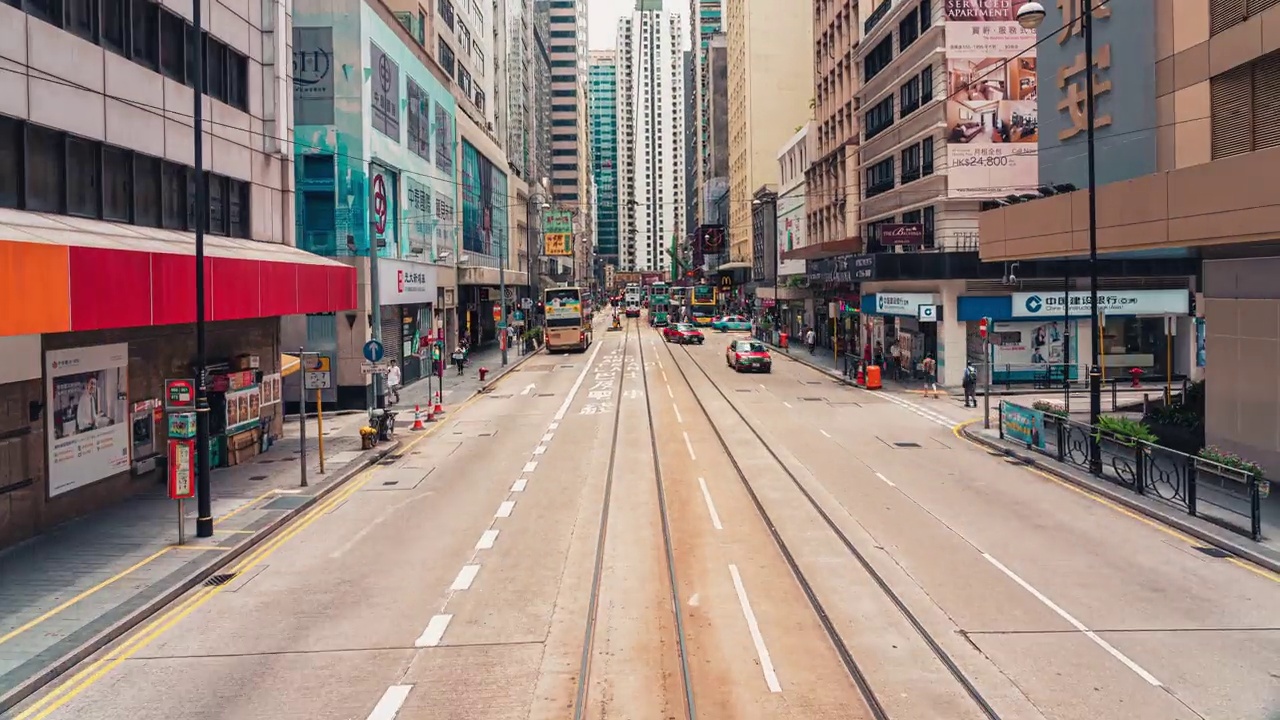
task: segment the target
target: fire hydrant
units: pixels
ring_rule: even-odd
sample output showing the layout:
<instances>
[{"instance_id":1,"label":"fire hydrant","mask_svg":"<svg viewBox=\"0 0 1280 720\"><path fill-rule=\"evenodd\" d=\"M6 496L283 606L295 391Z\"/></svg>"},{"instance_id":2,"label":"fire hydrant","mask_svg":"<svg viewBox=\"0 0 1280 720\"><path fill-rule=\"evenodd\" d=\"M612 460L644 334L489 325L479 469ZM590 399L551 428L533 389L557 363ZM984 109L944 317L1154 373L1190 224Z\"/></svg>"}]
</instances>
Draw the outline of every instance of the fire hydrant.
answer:
<instances>
[{"instance_id":1,"label":"fire hydrant","mask_svg":"<svg viewBox=\"0 0 1280 720\"><path fill-rule=\"evenodd\" d=\"M1140 387L1140 379L1143 374L1143 369L1134 366L1129 372L1131 376L1131 386L1135 388Z\"/></svg>"},{"instance_id":2,"label":"fire hydrant","mask_svg":"<svg viewBox=\"0 0 1280 720\"><path fill-rule=\"evenodd\" d=\"M479 377L479 381L484 382L485 381L487 374L489 370L485 367L481 367L478 369Z\"/></svg>"}]
</instances>

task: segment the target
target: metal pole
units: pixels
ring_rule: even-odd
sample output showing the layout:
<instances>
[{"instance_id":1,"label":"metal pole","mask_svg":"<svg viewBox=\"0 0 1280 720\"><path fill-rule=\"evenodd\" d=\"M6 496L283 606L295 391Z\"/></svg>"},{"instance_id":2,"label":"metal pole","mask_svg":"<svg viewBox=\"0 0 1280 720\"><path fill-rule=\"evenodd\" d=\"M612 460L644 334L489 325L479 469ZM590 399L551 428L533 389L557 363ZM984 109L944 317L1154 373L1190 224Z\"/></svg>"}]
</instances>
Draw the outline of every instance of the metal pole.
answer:
<instances>
[{"instance_id":1,"label":"metal pole","mask_svg":"<svg viewBox=\"0 0 1280 720\"><path fill-rule=\"evenodd\" d=\"M323 423L321 389L317 387L316 391L317 413L317 431L319 462L319 474L323 475L325 472L325 459L323 435Z\"/></svg>"},{"instance_id":2,"label":"metal pole","mask_svg":"<svg viewBox=\"0 0 1280 720\"><path fill-rule=\"evenodd\" d=\"M1091 426L1096 426L1101 412L1101 371L1099 365L1100 344L1098 340L1100 333L1098 298L1096 173L1094 71L1093 65L1094 59L1092 29L1092 0L1081 0L1082 9L1081 24L1085 47L1086 65L1086 92L1088 219L1091 330L1094 341L1091 354L1092 364L1090 371L1090 409L1089 418ZM1091 432L1091 469L1094 474L1100 474L1102 470L1100 438Z\"/></svg>"},{"instance_id":3,"label":"metal pole","mask_svg":"<svg viewBox=\"0 0 1280 720\"><path fill-rule=\"evenodd\" d=\"M184 500L180 497L177 501L178 513L178 545L185 545L185 521Z\"/></svg>"},{"instance_id":4,"label":"metal pole","mask_svg":"<svg viewBox=\"0 0 1280 720\"><path fill-rule=\"evenodd\" d=\"M382 345L382 333L380 295L380 283L378 267L379 252L376 226L377 221L371 214L369 229L369 255L370 259L369 270L370 281L371 331L371 337ZM381 406L381 399L379 393L379 386L380 374L375 372L371 377L369 402L370 426L377 427L374 417L375 410Z\"/></svg>"},{"instance_id":5,"label":"metal pole","mask_svg":"<svg viewBox=\"0 0 1280 720\"><path fill-rule=\"evenodd\" d=\"M306 419L305 415L306 391L305 370L300 381L299 400L300 398L299 417L300 459L301 476L300 487L308 487L307 472L306 437ZM306 354L304 348L299 348L299 357L304 369L306 368L305 360Z\"/></svg>"},{"instance_id":6,"label":"metal pole","mask_svg":"<svg viewBox=\"0 0 1280 720\"><path fill-rule=\"evenodd\" d=\"M1071 336L1070 327L1071 318L1070 313L1070 289L1071 283L1070 262L1068 258L1064 263L1064 296L1063 345L1062 349L1063 359L1063 374L1064 408L1069 417L1071 404L1071 384L1069 373L1071 365L1070 360L1070 340Z\"/></svg>"},{"instance_id":7,"label":"metal pole","mask_svg":"<svg viewBox=\"0 0 1280 720\"><path fill-rule=\"evenodd\" d=\"M990 429L990 419L991 409L990 405L992 376L993 350L989 337L991 330L989 327L988 332L988 338L984 344L984 362L985 366L984 391L984 429Z\"/></svg>"},{"instance_id":8,"label":"metal pole","mask_svg":"<svg viewBox=\"0 0 1280 720\"><path fill-rule=\"evenodd\" d=\"M203 99L205 91L204 62L204 40L200 0L192 2L193 24L196 40L194 70L193 143L195 183L195 313L197 390L196 399L197 424L196 431L196 450L197 538L212 537L214 529L212 516L210 410L208 399L208 363L206 338L205 265L204 237L208 210L207 192L203 168Z\"/></svg>"},{"instance_id":9,"label":"metal pole","mask_svg":"<svg viewBox=\"0 0 1280 720\"><path fill-rule=\"evenodd\" d=\"M501 356L501 366L506 367L508 363L508 340L507 329L508 321L505 276L505 265L507 261L505 240L500 239L499 258L499 280L501 315L501 321L499 331L500 335L499 340ZM489 233L491 239L491 229Z\"/></svg>"}]
</instances>

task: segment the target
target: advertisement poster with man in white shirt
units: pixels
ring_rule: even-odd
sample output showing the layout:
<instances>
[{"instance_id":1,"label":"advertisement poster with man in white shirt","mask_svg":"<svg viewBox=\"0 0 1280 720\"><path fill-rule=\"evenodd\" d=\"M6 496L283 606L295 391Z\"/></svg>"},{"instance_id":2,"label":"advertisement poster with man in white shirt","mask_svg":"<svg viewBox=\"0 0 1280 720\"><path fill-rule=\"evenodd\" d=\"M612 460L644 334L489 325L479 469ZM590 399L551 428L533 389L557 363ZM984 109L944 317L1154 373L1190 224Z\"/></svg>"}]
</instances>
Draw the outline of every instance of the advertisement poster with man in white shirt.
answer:
<instances>
[{"instance_id":1,"label":"advertisement poster with man in white shirt","mask_svg":"<svg viewBox=\"0 0 1280 720\"><path fill-rule=\"evenodd\" d=\"M85 348L49 351L46 355L46 373L49 404L49 497L55 496L125 471L129 466L129 426L127 421L128 395L127 380L128 344L117 344Z\"/></svg>"}]
</instances>

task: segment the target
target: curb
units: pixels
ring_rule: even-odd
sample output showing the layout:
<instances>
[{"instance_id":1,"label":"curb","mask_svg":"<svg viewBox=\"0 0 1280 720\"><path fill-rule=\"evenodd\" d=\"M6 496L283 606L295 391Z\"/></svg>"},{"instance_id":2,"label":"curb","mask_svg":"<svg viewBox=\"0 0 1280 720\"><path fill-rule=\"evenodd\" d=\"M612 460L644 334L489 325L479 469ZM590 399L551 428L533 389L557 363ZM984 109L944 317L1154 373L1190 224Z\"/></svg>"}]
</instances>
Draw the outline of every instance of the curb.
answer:
<instances>
[{"instance_id":1,"label":"curb","mask_svg":"<svg viewBox=\"0 0 1280 720\"><path fill-rule=\"evenodd\" d=\"M285 513L243 542L224 553L220 553L214 562L194 572L182 581L57 660L0 697L0 714L7 711L39 691L85 659L144 622L180 597L259 545L297 517L311 508L334 491L343 486L400 447L401 441L394 441L384 448L370 451L310 498L308 502Z\"/></svg>"},{"instance_id":2,"label":"curb","mask_svg":"<svg viewBox=\"0 0 1280 720\"><path fill-rule=\"evenodd\" d=\"M1049 474L1058 479L1101 496L1132 511L1198 539L1241 559L1280 575L1280 562L1229 539L1208 531L1175 514L1163 512L1139 502L1133 497L1101 483L1095 483L1063 471L1051 464L1028 454L1021 453L970 431L971 423L960 428L965 437L971 441L1005 456Z\"/></svg>"},{"instance_id":3,"label":"curb","mask_svg":"<svg viewBox=\"0 0 1280 720\"><path fill-rule=\"evenodd\" d=\"M483 384L469 397L464 402L477 395L484 394L491 391L497 383L515 371L521 365L535 356L541 354L545 351L545 345L520 357L515 361L510 363L502 372Z\"/></svg>"}]
</instances>

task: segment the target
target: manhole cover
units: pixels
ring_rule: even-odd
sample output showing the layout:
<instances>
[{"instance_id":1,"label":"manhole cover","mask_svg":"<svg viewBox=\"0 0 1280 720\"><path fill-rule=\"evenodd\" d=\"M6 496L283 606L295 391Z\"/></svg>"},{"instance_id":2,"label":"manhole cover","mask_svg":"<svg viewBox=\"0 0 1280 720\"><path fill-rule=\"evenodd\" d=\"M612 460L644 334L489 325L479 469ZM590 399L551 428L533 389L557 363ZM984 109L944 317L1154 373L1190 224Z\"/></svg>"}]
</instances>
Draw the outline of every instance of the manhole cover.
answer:
<instances>
[{"instance_id":1,"label":"manhole cover","mask_svg":"<svg viewBox=\"0 0 1280 720\"><path fill-rule=\"evenodd\" d=\"M247 478L251 481L260 481L268 479L269 476L263 475L257 475Z\"/></svg>"},{"instance_id":2,"label":"manhole cover","mask_svg":"<svg viewBox=\"0 0 1280 720\"><path fill-rule=\"evenodd\" d=\"M899 448L920 448L922 447L919 443L911 442L894 442L893 445Z\"/></svg>"},{"instance_id":3,"label":"manhole cover","mask_svg":"<svg viewBox=\"0 0 1280 720\"><path fill-rule=\"evenodd\" d=\"M203 585L206 587L219 587L225 585L236 577L236 573L224 573L222 574L214 575L204 581Z\"/></svg>"},{"instance_id":4,"label":"manhole cover","mask_svg":"<svg viewBox=\"0 0 1280 720\"><path fill-rule=\"evenodd\" d=\"M384 481L386 482L381 482L382 486L394 486L399 484L399 481Z\"/></svg>"},{"instance_id":5,"label":"manhole cover","mask_svg":"<svg viewBox=\"0 0 1280 720\"><path fill-rule=\"evenodd\" d=\"M1225 559L1231 557L1230 553L1228 553L1218 548L1214 547L1194 546L1194 549L1210 557L1221 559Z\"/></svg>"}]
</instances>

